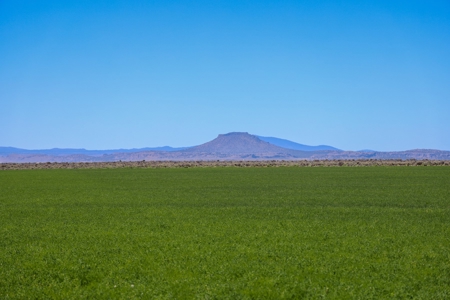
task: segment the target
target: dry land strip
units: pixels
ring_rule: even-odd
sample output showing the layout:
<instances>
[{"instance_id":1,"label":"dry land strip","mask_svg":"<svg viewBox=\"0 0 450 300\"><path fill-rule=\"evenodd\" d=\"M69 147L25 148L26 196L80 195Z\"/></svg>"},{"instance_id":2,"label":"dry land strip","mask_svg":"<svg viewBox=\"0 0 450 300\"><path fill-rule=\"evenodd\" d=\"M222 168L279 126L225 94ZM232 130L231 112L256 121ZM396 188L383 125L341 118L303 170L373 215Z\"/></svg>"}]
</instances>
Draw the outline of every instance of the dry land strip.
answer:
<instances>
[{"instance_id":1,"label":"dry land strip","mask_svg":"<svg viewBox=\"0 0 450 300\"><path fill-rule=\"evenodd\" d=\"M180 168L203 167L279 167L283 166L300 167L345 167L352 166L356 167L371 166L450 166L450 160L417 160L413 159L409 160L378 160L374 159L360 160L278 160L256 161L255 160L245 161L240 160L234 161L227 160L223 161L219 160L193 161L143 161L91 162L77 162L69 163L65 162L61 163L56 162L34 163L0 163L0 170L44 169L94 169L127 168Z\"/></svg>"}]
</instances>

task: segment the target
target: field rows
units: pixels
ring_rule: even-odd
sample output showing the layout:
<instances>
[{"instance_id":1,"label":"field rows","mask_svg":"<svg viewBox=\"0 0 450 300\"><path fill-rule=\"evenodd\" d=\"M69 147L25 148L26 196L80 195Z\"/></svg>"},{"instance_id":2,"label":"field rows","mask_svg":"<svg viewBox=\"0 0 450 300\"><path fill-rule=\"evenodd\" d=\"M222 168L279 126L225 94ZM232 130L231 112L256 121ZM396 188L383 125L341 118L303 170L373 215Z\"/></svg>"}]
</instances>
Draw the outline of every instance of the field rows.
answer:
<instances>
[{"instance_id":1,"label":"field rows","mask_svg":"<svg viewBox=\"0 0 450 300\"><path fill-rule=\"evenodd\" d=\"M263 168L205 168L181 168L22 170L0 172L0 299L141 298L176 299L209 298L243 299L356 298L372 299L391 298L450 299L450 167L297 168L293 167Z\"/></svg>"}]
</instances>

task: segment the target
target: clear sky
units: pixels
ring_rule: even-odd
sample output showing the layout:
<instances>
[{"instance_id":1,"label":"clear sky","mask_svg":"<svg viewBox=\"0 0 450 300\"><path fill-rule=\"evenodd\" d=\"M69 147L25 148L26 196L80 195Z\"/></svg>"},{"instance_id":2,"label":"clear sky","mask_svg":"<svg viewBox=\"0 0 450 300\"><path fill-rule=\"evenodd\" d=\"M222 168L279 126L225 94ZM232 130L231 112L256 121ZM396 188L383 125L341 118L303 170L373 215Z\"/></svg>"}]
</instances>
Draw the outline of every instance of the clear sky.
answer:
<instances>
[{"instance_id":1,"label":"clear sky","mask_svg":"<svg viewBox=\"0 0 450 300\"><path fill-rule=\"evenodd\" d=\"M99 149L197 145L215 138L220 133L243 131L258 135L278 137L309 145L325 144L348 150L402 150L420 148L450 150L450 0L306 1L184 1L0 0L0 145L31 149L54 148L76 148Z\"/></svg>"}]
</instances>

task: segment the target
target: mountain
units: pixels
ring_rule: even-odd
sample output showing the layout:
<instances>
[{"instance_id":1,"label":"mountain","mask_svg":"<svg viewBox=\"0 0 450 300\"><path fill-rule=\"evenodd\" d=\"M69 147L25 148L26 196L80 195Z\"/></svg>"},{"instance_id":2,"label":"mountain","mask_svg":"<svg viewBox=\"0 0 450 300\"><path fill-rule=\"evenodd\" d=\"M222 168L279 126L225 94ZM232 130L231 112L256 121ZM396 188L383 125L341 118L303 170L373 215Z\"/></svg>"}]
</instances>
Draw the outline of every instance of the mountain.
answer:
<instances>
[{"instance_id":1,"label":"mountain","mask_svg":"<svg viewBox=\"0 0 450 300\"><path fill-rule=\"evenodd\" d=\"M441 160L450 160L450 151L444 151L425 149L392 152L362 151L344 151L328 146L308 146L281 139L268 137L260 137L243 132L233 132L225 134L219 134L217 138L197 146L186 148L175 148L167 147L132 149L100 150L70 149L27 150L9 147L0 147L0 163L59 162L101 162L124 161L185 161L208 160L321 160L380 159L418 159ZM310 150L299 150L298 148Z\"/></svg>"},{"instance_id":2,"label":"mountain","mask_svg":"<svg viewBox=\"0 0 450 300\"><path fill-rule=\"evenodd\" d=\"M63 149L59 148L32 150L10 147L0 147L0 155L22 154L25 155L41 155L62 156L75 155L98 156L123 153L134 153L154 151L177 152L181 151L211 153L285 153L287 149L292 150L309 151L332 150L340 150L330 146L320 145L322 146L309 146L296 143L288 140L271 137L265 137L253 135L243 132L232 132L225 134L221 134L215 139L202 145L191 147L183 147L175 148L167 146L162 147L123 149L93 150L67 148Z\"/></svg>"},{"instance_id":3,"label":"mountain","mask_svg":"<svg viewBox=\"0 0 450 300\"><path fill-rule=\"evenodd\" d=\"M183 151L187 152L210 153L236 154L238 153L243 154L266 153L286 153L288 149L280 147L264 141L260 139L255 135L251 135L246 132L233 132L225 134L219 134L218 137L211 141L198 146L195 146Z\"/></svg>"},{"instance_id":4,"label":"mountain","mask_svg":"<svg viewBox=\"0 0 450 300\"><path fill-rule=\"evenodd\" d=\"M330 146L325 145L311 146L305 145L290 141L291 140L282 139L274 137L270 137L256 136L261 140L270 143L279 147L282 147L288 149L304 151L321 151L325 150L334 151L341 151L340 149Z\"/></svg>"}]
</instances>

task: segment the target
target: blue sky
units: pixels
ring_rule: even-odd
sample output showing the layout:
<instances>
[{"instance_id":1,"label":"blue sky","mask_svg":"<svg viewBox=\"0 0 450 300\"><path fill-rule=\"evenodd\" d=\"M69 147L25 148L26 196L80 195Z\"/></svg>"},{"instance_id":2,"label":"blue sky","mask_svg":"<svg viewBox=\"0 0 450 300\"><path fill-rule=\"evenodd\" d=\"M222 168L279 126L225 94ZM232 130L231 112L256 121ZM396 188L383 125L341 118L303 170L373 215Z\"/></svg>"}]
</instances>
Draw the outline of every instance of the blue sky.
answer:
<instances>
[{"instance_id":1,"label":"blue sky","mask_svg":"<svg viewBox=\"0 0 450 300\"><path fill-rule=\"evenodd\" d=\"M181 1L41 1L1 0L0 5L0 145L32 149L56 147L98 149L158 146L192 146L211 140L220 133L243 131L259 135L279 137L310 145L326 144L343 149L402 150L420 148L450 150L450 1Z\"/></svg>"}]
</instances>

